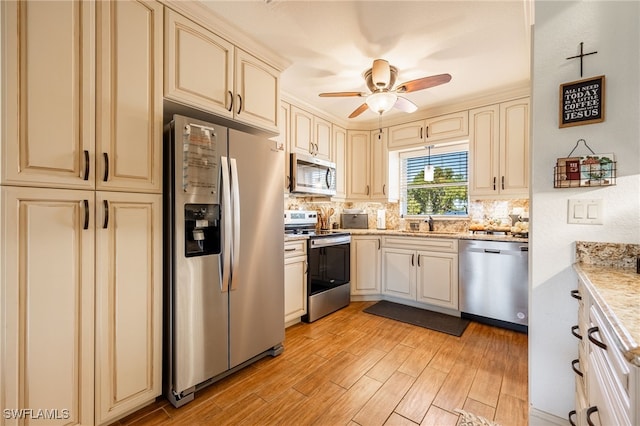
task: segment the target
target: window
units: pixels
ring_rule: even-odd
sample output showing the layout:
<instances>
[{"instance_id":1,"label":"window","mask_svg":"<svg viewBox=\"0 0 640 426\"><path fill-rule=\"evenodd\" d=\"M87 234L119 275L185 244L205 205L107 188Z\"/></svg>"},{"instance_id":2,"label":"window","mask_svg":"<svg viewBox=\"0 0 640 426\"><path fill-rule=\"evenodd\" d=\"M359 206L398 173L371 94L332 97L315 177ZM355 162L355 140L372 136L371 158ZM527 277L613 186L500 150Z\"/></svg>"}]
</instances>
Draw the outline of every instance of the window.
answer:
<instances>
[{"instance_id":1,"label":"window","mask_svg":"<svg viewBox=\"0 0 640 426\"><path fill-rule=\"evenodd\" d=\"M468 215L468 143L458 143L451 145L432 148L430 157L427 149L408 152L400 154L400 213L409 216L422 215ZM434 180L430 182L424 182L424 169L427 164L434 165Z\"/></svg>"}]
</instances>

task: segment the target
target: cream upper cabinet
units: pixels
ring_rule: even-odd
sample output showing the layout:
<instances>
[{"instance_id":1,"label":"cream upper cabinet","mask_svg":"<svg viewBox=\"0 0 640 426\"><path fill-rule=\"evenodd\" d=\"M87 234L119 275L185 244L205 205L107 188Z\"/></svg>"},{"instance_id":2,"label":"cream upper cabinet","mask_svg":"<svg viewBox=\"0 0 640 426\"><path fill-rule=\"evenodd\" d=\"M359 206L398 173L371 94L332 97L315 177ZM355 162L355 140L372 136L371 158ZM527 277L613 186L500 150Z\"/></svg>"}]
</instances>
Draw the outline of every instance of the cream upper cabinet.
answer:
<instances>
[{"instance_id":1,"label":"cream upper cabinet","mask_svg":"<svg viewBox=\"0 0 640 426\"><path fill-rule=\"evenodd\" d=\"M97 65L96 148L97 164L96 189L109 190L161 193L162 188L161 154L162 150L163 112L162 86L163 80L163 6L154 1L119 1L115 2L97 2Z\"/></svg>"},{"instance_id":2,"label":"cream upper cabinet","mask_svg":"<svg viewBox=\"0 0 640 426\"><path fill-rule=\"evenodd\" d=\"M165 73L164 96L173 101L200 108L220 116L273 132L278 132L279 97L279 71L212 32L176 12L167 9L165 16Z\"/></svg>"},{"instance_id":3,"label":"cream upper cabinet","mask_svg":"<svg viewBox=\"0 0 640 426\"><path fill-rule=\"evenodd\" d=\"M2 9L2 61L3 88L2 93L3 116L0 178L2 184L91 189L95 186L95 41L95 2L47 2L3 1L0 5Z\"/></svg>"},{"instance_id":4,"label":"cream upper cabinet","mask_svg":"<svg viewBox=\"0 0 640 426\"><path fill-rule=\"evenodd\" d=\"M322 159L329 160L331 157L331 143L332 131L330 122L292 105L291 108L291 152L306 155L312 155Z\"/></svg>"},{"instance_id":5,"label":"cream upper cabinet","mask_svg":"<svg viewBox=\"0 0 640 426\"><path fill-rule=\"evenodd\" d=\"M236 98L233 110L235 120L243 123L275 132L278 132L278 120L280 96L279 77L280 73L274 68L243 50L235 48L235 94Z\"/></svg>"},{"instance_id":6,"label":"cream upper cabinet","mask_svg":"<svg viewBox=\"0 0 640 426\"><path fill-rule=\"evenodd\" d=\"M371 195L370 174L370 131L365 131L347 130L347 199L352 200L369 200Z\"/></svg>"},{"instance_id":7,"label":"cream upper cabinet","mask_svg":"<svg viewBox=\"0 0 640 426\"><path fill-rule=\"evenodd\" d=\"M234 58L234 45L183 16L166 8L165 19L165 65L164 96L169 99L204 109L229 118L233 117L233 104L235 99L233 82Z\"/></svg>"},{"instance_id":8,"label":"cream upper cabinet","mask_svg":"<svg viewBox=\"0 0 640 426\"><path fill-rule=\"evenodd\" d=\"M162 226L162 196L158 194L143 194L108 192L96 192L96 327L96 348L95 357L96 367L95 400L96 424L108 424L153 400L162 392Z\"/></svg>"},{"instance_id":9,"label":"cream upper cabinet","mask_svg":"<svg viewBox=\"0 0 640 426\"><path fill-rule=\"evenodd\" d=\"M5 99L7 124L4 129L2 151L2 184L81 189L102 189L161 193L162 187L161 154L162 134L162 22L163 10L161 4L153 1L120 1L116 2L2 2L6 51L2 62L7 81Z\"/></svg>"},{"instance_id":10,"label":"cream upper cabinet","mask_svg":"<svg viewBox=\"0 0 640 426\"><path fill-rule=\"evenodd\" d=\"M332 151L333 156L332 160L336 165L336 195L331 198L339 200L344 200L347 195L347 160L346 156L347 152L347 130L337 125L332 125L332 140L333 144Z\"/></svg>"},{"instance_id":11,"label":"cream upper cabinet","mask_svg":"<svg viewBox=\"0 0 640 426\"><path fill-rule=\"evenodd\" d=\"M290 104L281 101L280 108L279 121L278 125L279 131L279 135L275 138L278 144L277 149L284 151L285 158L284 165L284 190L287 194L290 190L291 181L290 158L290 112L291 114Z\"/></svg>"},{"instance_id":12,"label":"cream upper cabinet","mask_svg":"<svg viewBox=\"0 0 640 426\"><path fill-rule=\"evenodd\" d=\"M0 247L3 269L0 284L0 314L2 321L0 340L3 350L0 365L2 377L0 381L0 411L11 409L57 409L58 419L28 420L31 425L94 425L94 223L94 191L4 186L0 188L1 223L3 231Z\"/></svg>"},{"instance_id":13,"label":"cream upper cabinet","mask_svg":"<svg viewBox=\"0 0 640 426\"><path fill-rule=\"evenodd\" d=\"M351 247L351 263L350 267L351 275L351 295L355 296L372 295L378 295L381 291L381 237L377 236L352 236Z\"/></svg>"},{"instance_id":14,"label":"cream upper cabinet","mask_svg":"<svg viewBox=\"0 0 640 426\"><path fill-rule=\"evenodd\" d=\"M388 158L387 139L388 129L383 129L381 134L380 130L370 131L347 131L347 199L353 200L386 201L388 197Z\"/></svg>"},{"instance_id":15,"label":"cream upper cabinet","mask_svg":"<svg viewBox=\"0 0 640 426\"><path fill-rule=\"evenodd\" d=\"M528 197L529 151L529 97L517 100L475 109L470 111L471 124L470 137L470 160L469 164L470 188L470 196L495 196L499 195Z\"/></svg>"},{"instance_id":16,"label":"cream upper cabinet","mask_svg":"<svg viewBox=\"0 0 640 426\"><path fill-rule=\"evenodd\" d=\"M468 126L468 111L462 111L460 112L444 115L394 126L389 128L389 141L388 145L389 149L398 149L423 145L426 143L449 139L466 137L469 133Z\"/></svg>"},{"instance_id":17,"label":"cream upper cabinet","mask_svg":"<svg viewBox=\"0 0 640 426\"><path fill-rule=\"evenodd\" d=\"M388 199L388 168L389 160L387 144L388 132L388 128L372 131L370 137L371 151L371 155L370 159L371 163L371 199L385 201Z\"/></svg>"}]
</instances>

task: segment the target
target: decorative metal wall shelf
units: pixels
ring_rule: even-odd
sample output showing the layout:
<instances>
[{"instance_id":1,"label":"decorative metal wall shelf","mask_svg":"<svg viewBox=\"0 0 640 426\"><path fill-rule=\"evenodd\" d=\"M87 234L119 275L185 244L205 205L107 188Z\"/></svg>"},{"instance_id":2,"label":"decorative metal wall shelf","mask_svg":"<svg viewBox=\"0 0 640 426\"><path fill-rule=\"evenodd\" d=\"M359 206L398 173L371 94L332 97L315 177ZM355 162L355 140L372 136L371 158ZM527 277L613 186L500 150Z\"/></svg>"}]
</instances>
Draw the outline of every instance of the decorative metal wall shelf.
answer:
<instances>
[{"instance_id":1,"label":"decorative metal wall shelf","mask_svg":"<svg viewBox=\"0 0 640 426\"><path fill-rule=\"evenodd\" d=\"M586 143L585 139L579 139L574 148L567 157L557 159L556 165L554 168L554 188L566 188L589 187L611 186L616 184L616 163L614 153L600 154L596 154ZM585 156L571 156L582 141L585 146L591 153Z\"/></svg>"}]
</instances>

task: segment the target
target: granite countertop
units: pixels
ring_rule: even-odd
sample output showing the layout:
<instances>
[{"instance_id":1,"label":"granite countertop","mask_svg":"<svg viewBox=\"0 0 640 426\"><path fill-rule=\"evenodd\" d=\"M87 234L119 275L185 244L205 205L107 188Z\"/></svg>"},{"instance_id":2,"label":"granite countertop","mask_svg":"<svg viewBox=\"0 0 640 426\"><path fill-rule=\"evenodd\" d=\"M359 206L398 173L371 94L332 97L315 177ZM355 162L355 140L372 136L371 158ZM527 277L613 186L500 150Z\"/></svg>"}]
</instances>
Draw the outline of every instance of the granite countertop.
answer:
<instances>
[{"instance_id":1,"label":"granite countertop","mask_svg":"<svg viewBox=\"0 0 640 426\"><path fill-rule=\"evenodd\" d=\"M573 268L593 296L594 301L600 308L611 325L615 333L625 357L633 364L640 366L640 274L636 273L635 269L601 266L582 263L576 263Z\"/></svg>"},{"instance_id":2,"label":"granite countertop","mask_svg":"<svg viewBox=\"0 0 640 426\"><path fill-rule=\"evenodd\" d=\"M474 234L470 232L446 232L412 231L388 230L368 229L341 229L340 231L351 233L353 235L373 235L396 236L411 237L442 238L455 239L478 240L498 241L517 242L528 242L528 238L516 237L509 235L500 235L482 234L478 233Z\"/></svg>"}]
</instances>

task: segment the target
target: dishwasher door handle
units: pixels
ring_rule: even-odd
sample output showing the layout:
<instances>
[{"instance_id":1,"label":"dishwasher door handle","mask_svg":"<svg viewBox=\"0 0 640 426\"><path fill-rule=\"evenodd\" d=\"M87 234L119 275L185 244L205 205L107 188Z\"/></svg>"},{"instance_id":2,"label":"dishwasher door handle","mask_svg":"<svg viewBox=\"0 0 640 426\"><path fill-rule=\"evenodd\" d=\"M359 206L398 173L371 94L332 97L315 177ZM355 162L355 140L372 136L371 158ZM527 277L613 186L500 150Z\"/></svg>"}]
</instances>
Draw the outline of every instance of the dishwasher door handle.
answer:
<instances>
[{"instance_id":1,"label":"dishwasher door handle","mask_svg":"<svg viewBox=\"0 0 640 426\"><path fill-rule=\"evenodd\" d=\"M500 254L501 252L501 250L493 249L484 249L484 252L487 253Z\"/></svg>"}]
</instances>

